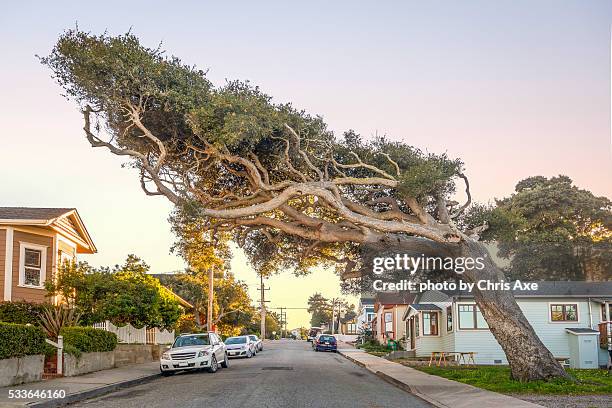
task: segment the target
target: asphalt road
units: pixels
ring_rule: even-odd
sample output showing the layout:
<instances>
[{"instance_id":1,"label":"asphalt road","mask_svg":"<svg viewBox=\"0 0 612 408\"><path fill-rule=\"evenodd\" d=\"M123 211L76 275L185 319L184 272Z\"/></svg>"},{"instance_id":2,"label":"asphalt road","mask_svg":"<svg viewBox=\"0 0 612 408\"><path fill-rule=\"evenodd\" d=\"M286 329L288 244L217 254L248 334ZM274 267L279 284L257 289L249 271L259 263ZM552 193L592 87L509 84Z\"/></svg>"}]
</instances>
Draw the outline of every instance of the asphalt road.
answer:
<instances>
[{"instance_id":1,"label":"asphalt road","mask_svg":"<svg viewBox=\"0 0 612 408\"><path fill-rule=\"evenodd\" d=\"M162 407L217 407L221 408L250 407L283 408L287 407L306 408L332 407L337 408L430 407L430 405L384 381L370 372L335 353L314 352L306 341L283 341L266 342L264 350L252 359L231 359L229 369L221 369L215 374L203 372L184 373L157 379L151 382L76 404L71 407L101 408Z\"/></svg>"}]
</instances>

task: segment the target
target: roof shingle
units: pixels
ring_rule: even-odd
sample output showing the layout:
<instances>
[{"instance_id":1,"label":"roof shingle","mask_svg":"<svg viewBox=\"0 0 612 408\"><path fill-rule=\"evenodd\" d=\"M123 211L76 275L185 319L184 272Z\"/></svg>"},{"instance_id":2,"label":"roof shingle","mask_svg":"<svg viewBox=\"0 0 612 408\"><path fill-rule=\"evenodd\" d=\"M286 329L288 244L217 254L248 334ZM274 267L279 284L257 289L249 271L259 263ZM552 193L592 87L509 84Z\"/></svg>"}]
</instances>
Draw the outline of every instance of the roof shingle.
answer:
<instances>
[{"instance_id":1,"label":"roof shingle","mask_svg":"<svg viewBox=\"0 0 612 408\"><path fill-rule=\"evenodd\" d=\"M74 208L42 208L20 207L0 207L0 219L9 220L49 220L57 218L69 212L74 210Z\"/></svg>"}]
</instances>

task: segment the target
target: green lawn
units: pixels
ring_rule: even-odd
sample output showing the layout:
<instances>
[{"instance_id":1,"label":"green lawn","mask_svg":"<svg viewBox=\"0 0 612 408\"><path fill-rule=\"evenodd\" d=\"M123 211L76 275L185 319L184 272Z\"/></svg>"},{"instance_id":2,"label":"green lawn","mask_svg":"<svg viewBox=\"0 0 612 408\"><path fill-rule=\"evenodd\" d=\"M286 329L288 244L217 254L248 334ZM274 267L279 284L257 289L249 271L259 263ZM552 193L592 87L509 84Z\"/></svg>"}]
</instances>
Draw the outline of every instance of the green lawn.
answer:
<instances>
[{"instance_id":1,"label":"green lawn","mask_svg":"<svg viewBox=\"0 0 612 408\"><path fill-rule=\"evenodd\" d=\"M612 394L612 375L607 375L607 370L576 370L568 369L569 373L577 379L577 383L566 380L538 381L523 383L510 379L510 369L506 366L498 366L494 367L482 366L473 368L463 367L425 367L413 367L427 373L439 376L485 389L496 392L510 394L548 394L569 395L592 394Z\"/></svg>"}]
</instances>

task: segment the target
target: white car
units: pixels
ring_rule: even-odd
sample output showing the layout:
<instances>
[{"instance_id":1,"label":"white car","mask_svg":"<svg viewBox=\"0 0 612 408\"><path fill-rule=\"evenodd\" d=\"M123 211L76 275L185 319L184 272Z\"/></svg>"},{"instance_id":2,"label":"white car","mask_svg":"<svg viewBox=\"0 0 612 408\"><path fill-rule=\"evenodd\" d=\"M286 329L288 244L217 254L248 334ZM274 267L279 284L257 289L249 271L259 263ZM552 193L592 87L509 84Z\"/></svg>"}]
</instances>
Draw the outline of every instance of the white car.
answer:
<instances>
[{"instance_id":1,"label":"white car","mask_svg":"<svg viewBox=\"0 0 612 408\"><path fill-rule=\"evenodd\" d=\"M262 339L258 338L258 336L256 335L248 335L249 338L254 342L255 342L256 350L258 352L263 351L263 343Z\"/></svg>"},{"instance_id":2,"label":"white car","mask_svg":"<svg viewBox=\"0 0 612 408\"><path fill-rule=\"evenodd\" d=\"M225 343L227 350L228 357L243 357L250 358L256 355L257 352L256 343L251 340L249 336L245 335L241 336L228 337L225 341Z\"/></svg>"},{"instance_id":3,"label":"white car","mask_svg":"<svg viewBox=\"0 0 612 408\"><path fill-rule=\"evenodd\" d=\"M164 352L160 359L160 370L163 376L171 375L178 371L204 369L212 373L216 372L220 366L226 368L229 366L229 361L226 346L218 335L212 332L206 333L180 335L176 338L171 348Z\"/></svg>"}]
</instances>

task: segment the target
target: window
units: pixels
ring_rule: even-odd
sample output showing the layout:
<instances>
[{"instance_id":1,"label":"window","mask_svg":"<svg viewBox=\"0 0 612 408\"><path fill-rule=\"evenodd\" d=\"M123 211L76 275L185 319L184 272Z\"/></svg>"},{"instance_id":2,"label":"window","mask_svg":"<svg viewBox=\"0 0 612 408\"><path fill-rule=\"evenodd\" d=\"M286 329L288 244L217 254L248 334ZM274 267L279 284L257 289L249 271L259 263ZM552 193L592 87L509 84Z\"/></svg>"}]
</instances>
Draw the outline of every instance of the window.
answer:
<instances>
[{"instance_id":1,"label":"window","mask_svg":"<svg viewBox=\"0 0 612 408\"><path fill-rule=\"evenodd\" d=\"M367 313L366 317L366 321L368 322L372 322L374 319L376 315L374 314L376 313Z\"/></svg>"},{"instance_id":2,"label":"window","mask_svg":"<svg viewBox=\"0 0 612 408\"><path fill-rule=\"evenodd\" d=\"M559 322L578 321L577 304L551 304L550 307L551 317L551 321L555 322Z\"/></svg>"},{"instance_id":3,"label":"window","mask_svg":"<svg viewBox=\"0 0 612 408\"><path fill-rule=\"evenodd\" d=\"M38 245L26 243L20 243L19 278L19 285L29 287L42 288L45 279L46 263L46 247Z\"/></svg>"},{"instance_id":4,"label":"window","mask_svg":"<svg viewBox=\"0 0 612 408\"><path fill-rule=\"evenodd\" d=\"M393 332L393 325L392 318L392 314L391 312L387 312L384 317L385 319L385 332Z\"/></svg>"},{"instance_id":5,"label":"window","mask_svg":"<svg viewBox=\"0 0 612 408\"><path fill-rule=\"evenodd\" d=\"M423 335L427 336L428 335L438 335L438 312L422 312L423 320Z\"/></svg>"},{"instance_id":6,"label":"window","mask_svg":"<svg viewBox=\"0 0 612 408\"><path fill-rule=\"evenodd\" d=\"M356 334L357 332L357 325L354 323L348 323L347 326L347 334Z\"/></svg>"},{"instance_id":7,"label":"window","mask_svg":"<svg viewBox=\"0 0 612 408\"><path fill-rule=\"evenodd\" d=\"M488 326L481 313L479 309L476 305L470 305L462 304L458 305L459 328L463 330L488 329Z\"/></svg>"},{"instance_id":8,"label":"window","mask_svg":"<svg viewBox=\"0 0 612 408\"><path fill-rule=\"evenodd\" d=\"M453 330L453 319L452 306L448 306L446 309L446 317L447 329L446 327L447 332L452 332Z\"/></svg>"},{"instance_id":9,"label":"window","mask_svg":"<svg viewBox=\"0 0 612 408\"><path fill-rule=\"evenodd\" d=\"M601 315L602 313L601 321L607 321L608 319L606 315L606 313L605 304L602 304L601 307ZM609 310L609 314L611 321L612 319L612 303L610 304L608 304Z\"/></svg>"}]
</instances>

